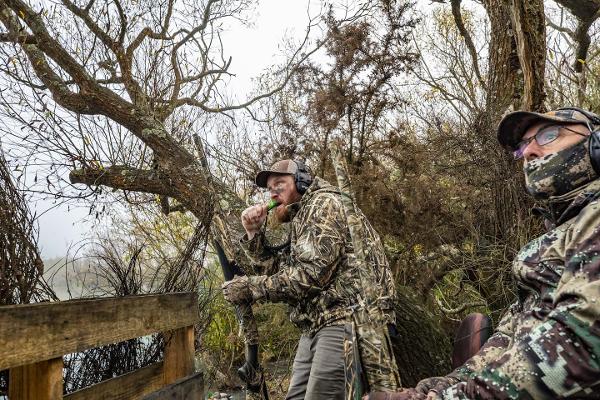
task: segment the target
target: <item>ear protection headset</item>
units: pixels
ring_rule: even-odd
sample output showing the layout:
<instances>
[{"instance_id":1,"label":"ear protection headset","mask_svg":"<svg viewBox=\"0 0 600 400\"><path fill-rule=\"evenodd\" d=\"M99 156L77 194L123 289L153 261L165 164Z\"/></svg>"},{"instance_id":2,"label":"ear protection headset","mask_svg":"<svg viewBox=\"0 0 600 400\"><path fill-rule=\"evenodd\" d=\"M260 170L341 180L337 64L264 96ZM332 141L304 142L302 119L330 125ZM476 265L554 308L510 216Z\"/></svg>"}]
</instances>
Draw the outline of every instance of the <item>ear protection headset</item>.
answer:
<instances>
[{"instance_id":1,"label":"ear protection headset","mask_svg":"<svg viewBox=\"0 0 600 400\"><path fill-rule=\"evenodd\" d=\"M587 117L590 121L588 127L591 132L589 140L589 154L591 163L593 168L596 173L600 176L600 116L580 108L574 107L565 107L563 108L559 108L559 110L568 110L575 111L579 112Z\"/></svg>"},{"instance_id":2,"label":"ear protection headset","mask_svg":"<svg viewBox=\"0 0 600 400\"><path fill-rule=\"evenodd\" d=\"M294 160L297 167L297 171L294 175L296 189L300 194L304 194L313 181L312 177L308 171L307 167L302 161L298 160Z\"/></svg>"}]
</instances>

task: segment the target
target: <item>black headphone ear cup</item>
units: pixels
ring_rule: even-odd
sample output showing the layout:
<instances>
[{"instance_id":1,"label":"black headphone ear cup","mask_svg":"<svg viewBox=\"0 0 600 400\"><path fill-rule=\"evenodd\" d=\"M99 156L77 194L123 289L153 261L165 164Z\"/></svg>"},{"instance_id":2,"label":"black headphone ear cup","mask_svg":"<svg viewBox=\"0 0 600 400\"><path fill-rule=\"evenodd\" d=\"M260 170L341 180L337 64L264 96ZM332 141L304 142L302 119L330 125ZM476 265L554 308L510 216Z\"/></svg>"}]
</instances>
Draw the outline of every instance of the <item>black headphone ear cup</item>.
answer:
<instances>
[{"instance_id":1,"label":"black headphone ear cup","mask_svg":"<svg viewBox=\"0 0 600 400\"><path fill-rule=\"evenodd\" d=\"M301 161L294 160L297 166L297 170L294 176L295 183L296 189L300 194L304 194L312 182L312 178L309 174L305 164Z\"/></svg>"},{"instance_id":2,"label":"black headphone ear cup","mask_svg":"<svg viewBox=\"0 0 600 400\"><path fill-rule=\"evenodd\" d=\"M596 130L591 132L589 143L589 154L591 163L594 170L596 174L600 176L600 130Z\"/></svg>"}]
</instances>

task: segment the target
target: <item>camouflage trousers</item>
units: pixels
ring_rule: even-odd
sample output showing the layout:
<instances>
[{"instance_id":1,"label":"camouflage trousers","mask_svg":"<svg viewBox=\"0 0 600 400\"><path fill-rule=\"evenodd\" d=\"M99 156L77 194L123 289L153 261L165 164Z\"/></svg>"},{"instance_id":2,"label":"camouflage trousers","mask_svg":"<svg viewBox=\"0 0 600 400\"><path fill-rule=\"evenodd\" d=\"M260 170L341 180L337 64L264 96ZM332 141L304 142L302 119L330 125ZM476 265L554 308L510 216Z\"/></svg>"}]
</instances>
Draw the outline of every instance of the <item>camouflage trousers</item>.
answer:
<instances>
[{"instance_id":1,"label":"camouflage trousers","mask_svg":"<svg viewBox=\"0 0 600 400\"><path fill-rule=\"evenodd\" d=\"M346 383L345 398L349 400L361 399L362 396L370 391L397 391L401 389L401 381L393 350L387 323L381 312L377 309L356 309L352 315L352 319L348 322L346 330L347 334L344 344L344 357L346 373L345 385Z\"/></svg>"}]
</instances>

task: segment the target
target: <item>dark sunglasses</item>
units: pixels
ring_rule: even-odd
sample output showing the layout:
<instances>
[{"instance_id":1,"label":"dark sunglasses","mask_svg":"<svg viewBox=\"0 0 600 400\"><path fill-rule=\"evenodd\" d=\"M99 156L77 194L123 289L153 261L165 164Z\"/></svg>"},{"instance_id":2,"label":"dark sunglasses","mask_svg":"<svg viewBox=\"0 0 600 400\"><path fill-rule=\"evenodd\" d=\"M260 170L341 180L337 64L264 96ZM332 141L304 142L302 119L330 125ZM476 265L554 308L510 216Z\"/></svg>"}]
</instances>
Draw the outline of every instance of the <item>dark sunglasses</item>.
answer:
<instances>
[{"instance_id":1,"label":"dark sunglasses","mask_svg":"<svg viewBox=\"0 0 600 400\"><path fill-rule=\"evenodd\" d=\"M531 142L535 139L536 143L540 146L544 146L556 140L560 135L561 128L568 131L584 136L588 136L587 135L569 128L563 125L551 125L542 127L537 131L535 135L521 141L516 145L513 151L513 155L515 159L519 159L523 158L524 151ZM591 131L590 127L587 128ZM583 123L581 124L588 125Z\"/></svg>"}]
</instances>

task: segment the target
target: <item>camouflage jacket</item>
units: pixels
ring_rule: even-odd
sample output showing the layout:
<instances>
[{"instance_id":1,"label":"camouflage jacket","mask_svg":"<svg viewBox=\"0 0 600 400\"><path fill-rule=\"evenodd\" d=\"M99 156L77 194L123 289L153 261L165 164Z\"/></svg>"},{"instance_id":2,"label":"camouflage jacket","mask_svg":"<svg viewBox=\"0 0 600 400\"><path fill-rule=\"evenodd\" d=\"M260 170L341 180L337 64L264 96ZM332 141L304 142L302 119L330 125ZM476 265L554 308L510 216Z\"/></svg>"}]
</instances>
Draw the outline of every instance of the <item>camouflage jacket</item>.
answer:
<instances>
[{"instance_id":1,"label":"camouflage jacket","mask_svg":"<svg viewBox=\"0 0 600 400\"><path fill-rule=\"evenodd\" d=\"M257 234L249 241L245 235L241 241L242 247L256 265L255 269L265 271L266 275L250 276L249 281L254 298L275 302L284 302L291 306L290 318L302 331L312 333L324 326L332 324L349 316L351 307L360 299L381 310L388 322L394 322L392 309L395 292L391 273L380 238L363 214L359 211L368 244L371 248L367 262L372 266L370 274L359 270L343 208L339 189L320 178L316 178L298 204L288 206L292 214L290 245L284 251L274 252L265 245L265 234ZM367 291L375 298L365 298L364 285L369 285L376 290Z\"/></svg>"},{"instance_id":2,"label":"camouflage jacket","mask_svg":"<svg viewBox=\"0 0 600 400\"><path fill-rule=\"evenodd\" d=\"M502 319L496 331L477 354L451 374L458 382L440 393L438 399L557 399L561 398L584 399L600 398L600 203L600 180L596 180L566 197L571 199L561 209L553 229L524 246L513 261L513 271L518 285L518 301L512 305Z\"/></svg>"}]
</instances>

